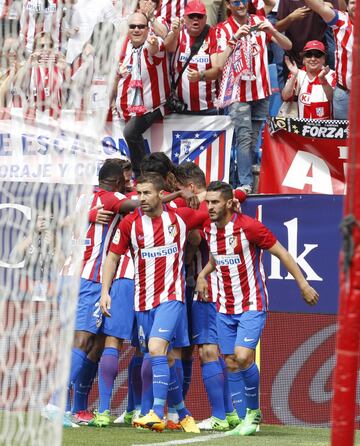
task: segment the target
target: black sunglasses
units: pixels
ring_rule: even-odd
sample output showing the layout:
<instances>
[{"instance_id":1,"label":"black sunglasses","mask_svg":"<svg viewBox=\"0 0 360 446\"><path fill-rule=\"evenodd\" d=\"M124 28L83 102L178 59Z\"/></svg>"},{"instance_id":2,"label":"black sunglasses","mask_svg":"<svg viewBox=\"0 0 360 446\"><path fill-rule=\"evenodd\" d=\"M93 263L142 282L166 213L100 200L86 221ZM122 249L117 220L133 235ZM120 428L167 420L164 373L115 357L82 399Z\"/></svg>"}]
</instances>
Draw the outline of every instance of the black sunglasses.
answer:
<instances>
[{"instance_id":1,"label":"black sunglasses","mask_svg":"<svg viewBox=\"0 0 360 446\"><path fill-rule=\"evenodd\" d=\"M189 13L188 18L192 20L194 19L196 19L200 20L204 18L204 15L202 14L192 13L194 14L190 14Z\"/></svg>"},{"instance_id":2,"label":"black sunglasses","mask_svg":"<svg viewBox=\"0 0 360 446\"><path fill-rule=\"evenodd\" d=\"M128 26L130 27L128 28L133 30L137 28L141 30L142 30L148 27L147 25L143 24L131 24Z\"/></svg>"},{"instance_id":3,"label":"black sunglasses","mask_svg":"<svg viewBox=\"0 0 360 446\"><path fill-rule=\"evenodd\" d=\"M322 58L320 57L324 56L324 53L320 51L315 50L313 51L308 51L304 53L304 57L309 58L313 57L318 58Z\"/></svg>"}]
</instances>

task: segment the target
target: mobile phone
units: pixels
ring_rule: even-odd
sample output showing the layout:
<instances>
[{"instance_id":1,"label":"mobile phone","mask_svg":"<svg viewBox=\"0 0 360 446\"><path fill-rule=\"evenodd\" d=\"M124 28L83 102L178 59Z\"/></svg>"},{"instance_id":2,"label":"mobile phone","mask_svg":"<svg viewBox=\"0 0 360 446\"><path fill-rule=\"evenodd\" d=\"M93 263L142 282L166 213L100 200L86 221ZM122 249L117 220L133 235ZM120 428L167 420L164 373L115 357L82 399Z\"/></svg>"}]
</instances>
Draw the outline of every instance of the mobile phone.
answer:
<instances>
[{"instance_id":1,"label":"mobile phone","mask_svg":"<svg viewBox=\"0 0 360 446\"><path fill-rule=\"evenodd\" d=\"M250 27L250 32L254 32L257 31L260 25L261 24L258 24L254 25Z\"/></svg>"}]
</instances>

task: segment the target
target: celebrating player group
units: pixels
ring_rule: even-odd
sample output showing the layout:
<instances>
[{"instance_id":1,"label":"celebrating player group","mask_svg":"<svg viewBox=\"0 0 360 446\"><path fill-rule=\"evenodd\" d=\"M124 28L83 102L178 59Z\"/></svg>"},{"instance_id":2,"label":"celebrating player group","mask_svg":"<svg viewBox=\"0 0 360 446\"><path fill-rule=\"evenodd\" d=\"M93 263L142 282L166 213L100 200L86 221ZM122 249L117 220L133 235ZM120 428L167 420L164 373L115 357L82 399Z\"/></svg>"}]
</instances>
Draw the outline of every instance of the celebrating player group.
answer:
<instances>
[{"instance_id":1,"label":"celebrating player group","mask_svg":"<svg viewBox=\"0 0 360 446\"><path fill-rule=\"evenodd\" d=\"M255 350L265 324L268 307L268 296L262 259L263 249L278 257L294 278L305 301L311 306L318 302L318 293L309 285L295 261L270 230L259 221L243 214L240 207L247 195L240 190L234 190L226 182L214 181L207 185L204 174L196 164L189 162L175 168L164 153L154 153L144 159L134 185L131 180L131 165L126 161L115 159L106 160L99 172L99 185L88 200L89 223L84 252L69 384L73 397L68 403L65 422L69 425L87 424L100 427L109 425L111 396L118 369L119 354L123 340L130 340L135 350L128 369L128 407L116 421L151 430L178 429L197 434L201 430L228 431L227 435L250 435L255 433L261 420L259 401L259 372L255 359ZM211 408L211 418L196 424L185 402L190 383L193 354L195 344L200 357L202 376ZM87 397L97 372L99 385L99 409L93 414L87 411Z\"/></svg>"}]
</instances>

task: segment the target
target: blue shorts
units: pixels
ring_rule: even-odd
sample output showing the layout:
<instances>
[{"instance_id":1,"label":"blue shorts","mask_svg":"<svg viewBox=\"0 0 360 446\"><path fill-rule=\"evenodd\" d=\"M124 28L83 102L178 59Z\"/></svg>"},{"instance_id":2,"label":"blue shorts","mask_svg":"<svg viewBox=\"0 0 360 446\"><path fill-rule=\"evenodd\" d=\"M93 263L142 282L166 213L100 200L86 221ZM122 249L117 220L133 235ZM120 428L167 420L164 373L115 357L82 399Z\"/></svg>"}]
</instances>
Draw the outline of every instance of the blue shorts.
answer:
<instances>
[{"instance_id":1,"label":"blue shorts","mask_svg":"<svg viewBox=\"0 0 360 446\"><path fill-rule=\"evenodd\" d=\"M80 284L79 297L77 307L75 326L75 330L80 331L86 331L94 334L98 334L103 321L103 316L99 304L101 293L101 283L95 282L82 278L81 279Z\"/></svg>"},{"instance_id":2,"label":"blue shorts","mask_svg":"<svg viewBox=\"0 0 360 446\"><path fill-rule=\"evenodd\" d=\"M110 311L111 317L105 317L101 328L101 332L108 336L112 336L117 338L130 340L132 336L133 326L135 316L134 305L134 280L124 278L116 279L112 284L110 292L111 302L111 307Z\"/></svg>"},{"instance_id":3,"label":"blue shorts","mask_svg":"<svg viewBox=\"0 0 360 446\"><path fill-rule=\"evenodd\" d=\"M138 330L138 337L141 351L146 352L148 351L148 342L151 337L155 337L164 339L169 342L174 338L177 327L183 314L184 303L177 301L169 301L160 304L155 308L145 311L137 311L135 312Z\"/></svg>"},{"instance_id":4,"label":"blue shorts","mask_svg":"<svg viewBox=\"0 0 360 446\"><path fill-rule=\"evenodd\" d=\"M180 320L177 327L174 338L171 342L172 349L173 348L178 348L187 347L190 345L189 338L188 323L187 302L183 305L181 318Z\"/></svg>"},{"instance_id":5,"label":"blue shorts","mask_svg":"<svg viewBox=\"0 0 360 446\"><path fill-rule=\"evenodd\" d=\"M217 317L216 304L211 302L193 301L192 306L192 337L191 341L192 345L213 344L218 344L217 327Z\"/></svg>"},{"instance_id":6,"label":"blue shorts","mask_svg":"<svg viewBox=\"0 0 360 446\"><path fill-rule=\"evenodd\" d=\"M234 315L217 313L217 331L219 335L219 345L222 354L234 354L234 350L236 346L240 346L255 350L257 344L262 333L266 320L266 312L262 311L247 311L243 313Z\"/></svg>"}]
</instances>

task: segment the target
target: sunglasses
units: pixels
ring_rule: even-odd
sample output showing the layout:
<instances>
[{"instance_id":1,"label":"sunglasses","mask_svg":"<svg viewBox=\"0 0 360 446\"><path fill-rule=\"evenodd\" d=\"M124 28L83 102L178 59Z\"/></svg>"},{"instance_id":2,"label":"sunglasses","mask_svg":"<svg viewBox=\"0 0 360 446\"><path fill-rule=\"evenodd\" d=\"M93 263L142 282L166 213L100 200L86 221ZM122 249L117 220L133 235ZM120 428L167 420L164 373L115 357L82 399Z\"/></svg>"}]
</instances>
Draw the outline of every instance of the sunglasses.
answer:
<instances>
[{"instance_id":1,"label":"sunglasses","mask_svg":"<svg viewBox=\"0 0 360 446\"><path fill-rule=\"evenodd\" d=\"M192 13L194 14L189 14L187 17L192 20L196 19L200 20L204 18L205 16L202 14Z\"/></svg>"},{"instance_id":2,"label":"sunglasses","mask_svg":"<svg viewBox=\"0 0 360 446\"><path fill-rule=\"evenodd\" d=\"M239 6L248 4L248 1L250 0L235 0L230 2L232 6L239 7Z\"/></svg>"},{"instance_id":3,"label":"sunglasses","mask_svg":"<svg viewBox=\"0 0 360 446\"><path fill-rule=\"evenodd\" d=\"M143 30L148 27L147 25L143 24L130 24L129 27L129 29L133 30L137 28L141 30Z\"/></svg>"},{"instance_id":4,"label":"sunglasses","mask_svg":"<svg viewBox=\"0 0 360 446\"><path fill-rule=\"evenodd\" d=\"M310 58L314 57L316 58L320 58L324 56L324 53L320 51L315 50L313 51L309 51L304 53L304 57L306 58Z\"/></svg>"}]
</instances>

